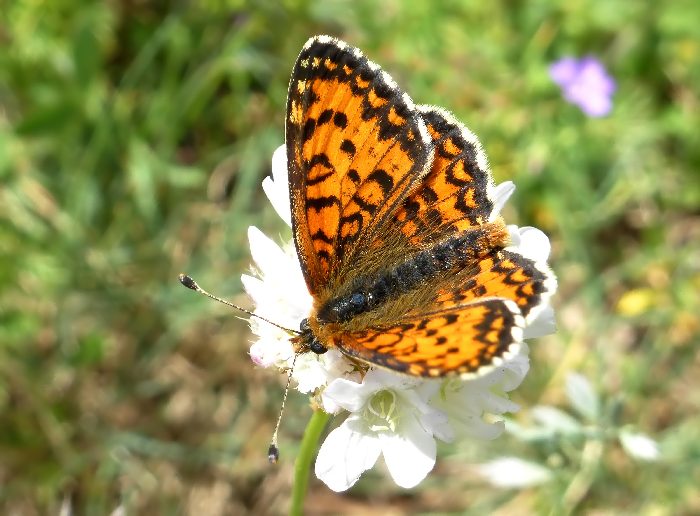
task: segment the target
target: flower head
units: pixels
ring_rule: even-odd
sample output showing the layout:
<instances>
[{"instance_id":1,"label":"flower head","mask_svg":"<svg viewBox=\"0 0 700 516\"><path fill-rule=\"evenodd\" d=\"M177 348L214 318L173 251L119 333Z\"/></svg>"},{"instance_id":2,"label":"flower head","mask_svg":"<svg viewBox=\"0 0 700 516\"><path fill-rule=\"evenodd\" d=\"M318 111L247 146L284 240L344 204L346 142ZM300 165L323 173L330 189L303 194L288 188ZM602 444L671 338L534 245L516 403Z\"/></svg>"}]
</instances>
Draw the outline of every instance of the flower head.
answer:
<instances>
[{"instance_id":1,"label":"flower head","mask_svg":"<svg viewBox=\"0 0 700 516\"><path fill-rule=\"evenodd\" d=\"M334 491L343 491L350 487L382 457L396 485L407 488L417 485L433 468L436 458L436 439L449 442L457 436L475 439L494 439L503 432L503 422L497 419L503 414L516 411L518 407L506 395L521 383L529 368L528 348L523 342L518 352L501 361L486 374L469 380L454 378L443 380L422 379L371 368L362 374L355 365L337 350L331 348L326 354L304 353L295 358L289 334L280 328L252 318L251 328L257 339L250 348L251 359L259 366L289 369L294 362L293 376L298 390L315 396L317 405L329 413L347 415L344 421L328 435L319 452L315 468L316 475ZM290 329L297 329L310 312L313 300L307 289L299 261L291 244L281 247L255 228L250 228L249 235L252 256L256 266L253 275L242 276L244 287L256 305L255 313ZM273 156L272 178L266 178L263 184L264 190L282 218L290 225L289 195L285 154L282 146ZM511 249L544 266L549 254L549 240L538 229L509 226ZM546 303L526 318L525 339L554 332L553 312ZM490 188L489 195L495 205L490 219L494 219L515 189L511 181Z\"/></svg>"},{"instance_id":2,"label":"flower head","mask_svg":"<svg viewBox=\"0 0 700 516\"><path fill-rule=\"evenodd\" d=\"M549 69L550 76L554 82L562 88L565 100L577 106L587 115L593 117L601 117L607 115L612 110L612 95L617 87L614 80L606 71L602 63L592 56L587 56L580 59L569 57L563 58L551 65Z\"/></svg>"},{"instance_id":3,"label":"flower head","mask_svg":"<svg viewBox=\"0 0 700 516\"><path fill-rule=\"evenodd\" d=\"M436 437L446 441L452 440L452 431L448 423L447 414L429 405L427 389L421 389L423 381L380 370L370 370L364 377L361 383L341 378L334 380L322 393L323 406L329 413L344 409L350 414L341 425L330 433L319 452L315 467L316 475L335 491L344 491L356 482L364 471L374 466L379 456L383 456L390 474L397 485L407 488L414 487L432 470L436 457Z\"/></svg>"}]
</instances>

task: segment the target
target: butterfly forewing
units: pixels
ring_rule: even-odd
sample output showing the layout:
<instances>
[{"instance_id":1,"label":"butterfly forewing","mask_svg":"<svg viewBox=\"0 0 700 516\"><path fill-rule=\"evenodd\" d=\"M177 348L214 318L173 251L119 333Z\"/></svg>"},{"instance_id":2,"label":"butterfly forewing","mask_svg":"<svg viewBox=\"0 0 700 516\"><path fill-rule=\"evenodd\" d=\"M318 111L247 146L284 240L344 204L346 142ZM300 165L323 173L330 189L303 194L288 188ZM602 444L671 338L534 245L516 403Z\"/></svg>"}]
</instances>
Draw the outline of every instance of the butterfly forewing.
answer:
<instances>
[{"instance_id":1,"label":"butterfly forewing","mask_svg":"<svg viewBox=\"0 0 700 516\"><path fill-rule=\"evenodd\" d=\"M310 39L303 49L294 67L289 89L286 137L294 237L309 289L313 295L340 277L345 279L358 255L367 250L371 236L383 227L410 189L426 171L431 159L431 141L423 121L414 104L379 67L365 58L360 51L327 36Z\"/></svg>"}]
</instances>

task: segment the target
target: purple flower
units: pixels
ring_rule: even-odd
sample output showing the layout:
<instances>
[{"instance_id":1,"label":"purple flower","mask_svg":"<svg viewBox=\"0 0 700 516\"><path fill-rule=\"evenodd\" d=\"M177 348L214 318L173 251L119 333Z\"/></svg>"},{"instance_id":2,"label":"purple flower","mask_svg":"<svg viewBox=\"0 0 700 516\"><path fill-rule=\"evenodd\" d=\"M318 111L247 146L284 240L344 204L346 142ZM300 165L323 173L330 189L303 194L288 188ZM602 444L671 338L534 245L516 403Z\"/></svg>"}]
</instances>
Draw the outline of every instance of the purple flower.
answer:
<instances>
[{"instance_id":1,"label":"purple flower","mask_svg":"<svg viewBox=\"0 0 700 516\"><path fill-rule=\"evenodd\" d=\"M613 107L611 97L616 88L615 80L606 71L602 63L592 56L587 56L580 59L565 57L552 64L549 69L551 79L562 88L564 98L569 102L576 105L587 115L593 117L599 117L607 115Z\"/></svg>"}]
</instances>

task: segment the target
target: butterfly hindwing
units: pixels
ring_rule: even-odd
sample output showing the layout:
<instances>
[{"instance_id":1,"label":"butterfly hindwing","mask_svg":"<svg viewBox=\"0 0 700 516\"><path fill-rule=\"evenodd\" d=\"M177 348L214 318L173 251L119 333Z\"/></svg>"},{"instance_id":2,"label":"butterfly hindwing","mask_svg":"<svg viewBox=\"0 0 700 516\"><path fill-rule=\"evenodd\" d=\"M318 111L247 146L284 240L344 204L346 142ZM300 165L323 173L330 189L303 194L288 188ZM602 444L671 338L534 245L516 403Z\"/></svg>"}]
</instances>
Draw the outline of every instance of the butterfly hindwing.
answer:
<instances>
[{"instance_id":1,"label":"butterfly hindwing","mask_svg":"<svg viewBox=\"0 0 700 516\"><path fill-rule=\"evenodd\" d=\"M481 299L471 303L410 317L393 324L341 335L338 346L345 354L372 365L420 377L467 376L479 373L499 360L516 353L522 337L523 318L514 302L502 299Z\"/></svg>"},{"instance_id":2,"label":"butterfly hindwing","mask_svg":"<svg viewBox=\"0 0 700 516\"><path fill-rule=\"evenodd\" d=\"M488 222L494 206L490 194L494 186L485 155L476 136L444 109L432 106L420 106L419 109L431 136L435 150L430 170L405 200L396 215L397 226L416 246L438 240L458 231L463 231Z\"/></svg>"},{"instance_id":3,"label":"butterfly hindwing","mask_svg":"<svg viewBox=\"0 0 700 516\"><path fill-rule=\"evenodd\" d=\"M540 309L556 289L556 280L546 264L536 262L512 249L495 250L459 274L451 287L440 292L435 302L435 307L447 308L487 297L494 297L511 300L516 304L524 317L530 323L538 314Z\"/></svg>"}]
</instances>

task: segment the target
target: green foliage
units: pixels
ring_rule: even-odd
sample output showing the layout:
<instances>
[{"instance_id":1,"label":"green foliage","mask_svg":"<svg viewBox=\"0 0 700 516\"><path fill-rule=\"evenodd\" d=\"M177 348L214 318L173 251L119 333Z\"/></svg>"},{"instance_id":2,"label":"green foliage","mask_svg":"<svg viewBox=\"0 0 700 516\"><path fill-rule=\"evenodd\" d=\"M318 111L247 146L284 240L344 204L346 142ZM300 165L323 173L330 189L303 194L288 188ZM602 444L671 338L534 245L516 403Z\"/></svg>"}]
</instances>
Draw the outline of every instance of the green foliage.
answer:
<instances>
[{"instance_id":1,"label":"green foliage","mask_svg":"<svg viewBox=\"0 0 700 516\"><path fill-rule=\"evenodd\" d=\"M552 264L559 277L558 334L533 343L533 370L515 398L524 407L517 423L523 429L543 414L528 409L538 404L567 406L565 374L579 370L595 387L568 396L582 417L568 421L577 431L549 433L534 441L515 431L488 447L465 442L415 491L403 493L375 472L355 488L356 502L407 511L487 513L498 508L515 513L565 511L689 513L700 512L699 382L700 244L700 4L690 0L663 2L409 2L331 1L79 2L8 1L0 11L0 505L2 513L45 514L70 506L80 514L105 514L121 505L130 513L278 513L289 505L292 460L309 410L302 399L293 399L283 429L281 465L269 469L264 455L281 397L272 372L255 370L247 358L247 326L232 313L189 294L176 280L183 269L204 285L245 305L238 278L248 267L246 227L253 224L288 238L289 232L269 208L260 189L273 149L283 141L283 118L289 70L303 42L314 33L330 33L350 41L389 71L416 101L449 107L481 137L498 180L513 179L519 187L505 214L508 221L539 226L550 235L554 248ZM565 101L547 74L548 65L559 57L596 55L619 83L611 116L591 120ZM554 475L549 483L521 491L499 491L466 474L466 463L490 460L500 455L519 455L546 467ZM644 463L622 450L627 427L659 440L662 459ZM308 506L343 513L344 501L313 481Z\"/></svg>"}]
</instances>

